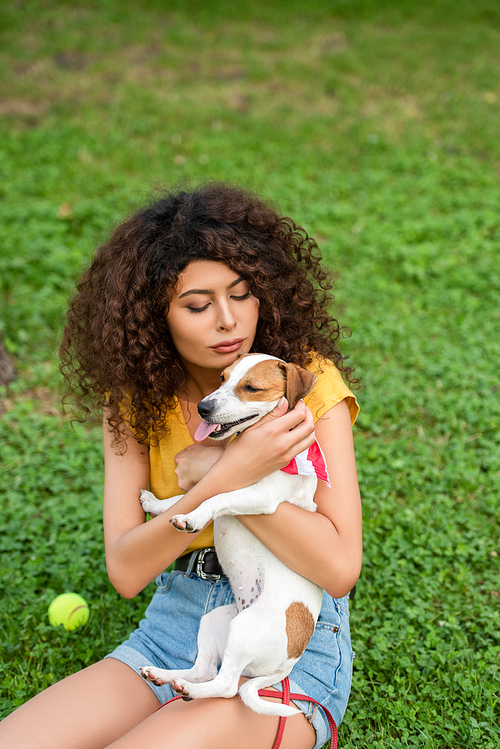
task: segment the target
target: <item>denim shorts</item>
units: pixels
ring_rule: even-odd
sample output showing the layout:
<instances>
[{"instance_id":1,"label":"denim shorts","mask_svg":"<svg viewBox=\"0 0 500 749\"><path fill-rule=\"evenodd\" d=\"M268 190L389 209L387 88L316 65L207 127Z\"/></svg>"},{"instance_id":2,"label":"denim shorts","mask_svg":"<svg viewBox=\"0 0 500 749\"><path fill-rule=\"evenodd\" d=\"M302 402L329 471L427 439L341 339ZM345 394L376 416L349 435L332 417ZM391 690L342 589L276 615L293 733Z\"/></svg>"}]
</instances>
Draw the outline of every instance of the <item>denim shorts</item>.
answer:
<instances>
[{"instance_id":1,"label":"denim shorts","mask_svg":"<svg viewBox=\"0 0 500 749\"><path fill-rule=\"evenodd\" d=\"M170 669L188 669L193 666L197 653L197 635L201 617L216 607L235 602L227 577L213 582L202 579L193 572L191 563L186 572L176 571L163 573L156 579L157 589L143 619L128 640L107 656L122 661L139 674L141 667L152 666ZM307 648L289 675L291 691L306 695L318 701L329 710L338 726L341 722L350 695L353 656L350 638L348 596L335 600L324 592L322 607L315 630ZM331 738L328 722L322 710L311 701L293 701L302 710L316 731L316 743L314 749L320 749ZM157 686L148 682L160 702L164 703L175 695L170 685ZM281 690L281 683L273 686Z\"/></svg>"}]
</instances>

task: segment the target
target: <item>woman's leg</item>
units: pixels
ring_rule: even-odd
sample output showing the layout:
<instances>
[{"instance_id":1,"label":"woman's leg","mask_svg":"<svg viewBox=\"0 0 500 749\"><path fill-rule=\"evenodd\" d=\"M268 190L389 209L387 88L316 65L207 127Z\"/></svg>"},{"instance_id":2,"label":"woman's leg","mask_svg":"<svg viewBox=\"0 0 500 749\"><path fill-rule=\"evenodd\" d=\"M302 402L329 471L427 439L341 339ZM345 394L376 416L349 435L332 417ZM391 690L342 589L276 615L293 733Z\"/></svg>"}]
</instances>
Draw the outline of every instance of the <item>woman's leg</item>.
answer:
<instances>
[{"instance_id":1,"label":"woman's leg","mask_svg":"<svg viewBox=\"0 0 500 749\"><path fill-rule=\"evenodd\" d=\"M110 746L109 749L138 749L138 747L153 747L159 749L227 749L272 749L278 732L279 718L272 716L263 716L252 711L237 696L229 699L219 698L194 700L190 702L179 700L173 702L156 712ZM302 713L287 719L281 749L312 749L316 742L315 731Z\"/></svg>"},{"instance_id":2,"label":"woman's leg","mask_svg":"<svg viewBox=\"0 0 500 749\"><path fill-rule=\"evenodd\" d=\"M99 749L107 746L152 714L159 706L157 698L145 682L129 667L115 659L105 659L53 685L19 708L0 723L0 746L4 749Z\"/></svg>"},{"instance_id":3,"label":"woman's leg","mask_svg":"<svg viewBox=\"0 0 500 749\"><path fill-rule=\"evenodd\" d=\"M279 718L259 715L244 705L238 696L231 699L204 699L187 702L178 700L157 711L159 704L155 695L143 680L126 665L114 659L106 659L59 682L38 695L6 718L0 724L0 746L4 749L100 749L108 746L113 749L137 749L143 745L159 749L185 749L190 746L199 749L272 749L278 730ZM315 743L315 731L302 714L288 719L281 749L311 749Z\"/></svg>"}]
</instances>

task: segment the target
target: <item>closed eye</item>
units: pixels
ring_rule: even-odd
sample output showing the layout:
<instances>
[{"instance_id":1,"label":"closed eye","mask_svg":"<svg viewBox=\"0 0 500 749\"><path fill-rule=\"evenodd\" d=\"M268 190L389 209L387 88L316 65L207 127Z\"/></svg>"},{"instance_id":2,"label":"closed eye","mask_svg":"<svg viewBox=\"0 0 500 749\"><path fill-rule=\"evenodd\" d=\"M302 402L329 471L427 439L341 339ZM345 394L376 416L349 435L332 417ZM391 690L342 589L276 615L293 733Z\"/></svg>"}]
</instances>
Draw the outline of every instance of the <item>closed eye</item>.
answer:
<instances>
[{"instance_id":1,"label":"closed eye","mask_svg":"<svg viewBox=\"0 0 500 749\"><path fill-rule=\"evenodd\" d=\"M250 385L245 385L244 390L251 393L263 392L263 389L261 388L256 388Z\"/></svg>"},{"instance_id":2,"label":"closed eye","mask_svg":"<svg viewBox=\"0 0 500 749\"><path fill-rule=\"evenodd\" d=\"M202 312L206 310L210 305L209 303L202 307L187 307L190 313L194 313L194 314Z\"/></svg>"}]
</instances>

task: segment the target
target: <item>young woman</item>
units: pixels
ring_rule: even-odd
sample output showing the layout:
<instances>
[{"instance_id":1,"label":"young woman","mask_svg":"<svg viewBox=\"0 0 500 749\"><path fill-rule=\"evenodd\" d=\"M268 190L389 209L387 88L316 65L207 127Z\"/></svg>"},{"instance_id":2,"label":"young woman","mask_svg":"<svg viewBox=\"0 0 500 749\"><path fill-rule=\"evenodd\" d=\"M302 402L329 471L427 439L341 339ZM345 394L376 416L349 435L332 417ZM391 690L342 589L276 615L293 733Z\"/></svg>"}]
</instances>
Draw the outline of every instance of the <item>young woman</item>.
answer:
<instances>
[{"instance_id":1,"label":"young woman","mask_svg":"<svg viewBox=\"0 0 500 749\"><path fill-rule=\"evenodd\" d=\"M177 701L157 711L173 694L169 685L158 687L140 677L140 667L189 668L195 660L197 631L201 616L215 606L233 601L231 591L213 555L202 551L214 545L211 526L194 535L180 533L168 522L173 513L187 513L213 494L244 487L281 468L317 438L326 457L331 486L318 482L315 514L284 502L273 515L240 517L240 521L286 565L324 588L323 609L308 647L290 675L292 690L320 701L340 723L350 691L352 655L348 619L348 594L357 580L361 564L361 513L351 429L359 408L340 374L351 375L335 345L341 330L328 311L330 285L315 242L289 219L282 217L253 195L217 182L189 192L168 193L124 222L98 251L70 307L62 348L62 372L76 387L78 405L88 412L88 403L104 407L104 525L106 559L109 578L119 594L131 599L156 577L158 588L139 628L107 658L48 688L0 724L0 744L7 749L77 749L159 747L171 749L261 749L274 746L279 718L255 714L238 698ZM285 398L271 415L227 444L194 444L193 436L200 422L195 404L219 386L221 371L245 352L268 353L309 368L319 376L312 393L288 413ZM296 702L304 714L288 719L282 749L318 749L330 738L324 713L308 700ZM160 499L186 492L172 510L147 521L138 499L140 489L149 487ZM177 559L175 572L164 572Z\"/></svg>"}]
</instances>

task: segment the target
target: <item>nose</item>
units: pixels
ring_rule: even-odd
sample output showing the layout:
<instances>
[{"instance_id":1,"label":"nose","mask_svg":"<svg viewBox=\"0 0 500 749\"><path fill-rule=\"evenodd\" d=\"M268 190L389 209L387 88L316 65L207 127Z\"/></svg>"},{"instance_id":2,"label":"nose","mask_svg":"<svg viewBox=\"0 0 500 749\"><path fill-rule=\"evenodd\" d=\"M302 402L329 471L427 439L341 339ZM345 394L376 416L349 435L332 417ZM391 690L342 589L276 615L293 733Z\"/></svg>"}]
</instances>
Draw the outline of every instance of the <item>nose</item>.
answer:
<instances>
[{"instance_id":1,"label":"nose","mask_svg":"<svg viewBox=\"0 0 500 749\"><path fill-rule=\"evenodd\" d=\"M215 403L213 399L205 398L198 404L197 408L198 412L202 419L206 419L212 412L214 408Z\"/></svg>"},{"instance_id":2,"label":"nose","mask_svg":"<svg viewBox=\"0 0 500 749\"><path fill-rule=\"evenodd\" d=\"M217 325L217 330L221 331L226 330L232 330L236 324L236 320L228 304L220 304Z\"/></svg>"}]
</instances>

